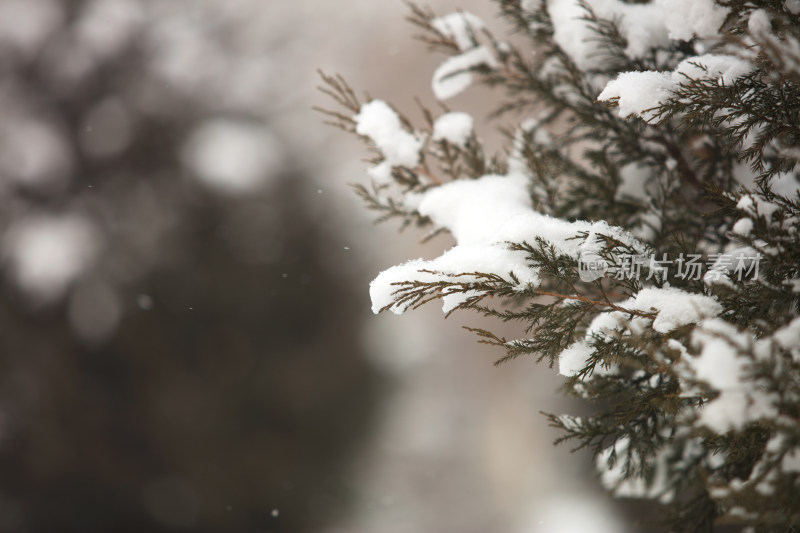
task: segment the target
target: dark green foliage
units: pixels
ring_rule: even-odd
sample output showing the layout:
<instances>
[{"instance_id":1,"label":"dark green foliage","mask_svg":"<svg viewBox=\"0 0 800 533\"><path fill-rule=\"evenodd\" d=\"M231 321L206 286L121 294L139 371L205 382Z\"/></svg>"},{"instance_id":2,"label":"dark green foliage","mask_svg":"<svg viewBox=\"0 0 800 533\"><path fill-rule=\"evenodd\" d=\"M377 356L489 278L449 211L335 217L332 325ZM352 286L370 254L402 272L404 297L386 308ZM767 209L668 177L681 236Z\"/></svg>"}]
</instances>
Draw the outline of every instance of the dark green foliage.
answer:
<instances>
[{"instance_id":1,"label":"dark green foliage","mask_svg":"<svg viewBox=\"0 0 800 533\"><path fill-rule=\"evenodd\" d=\"M510 251L521 253L542 282L522 285L513 272L501 275L465 269L461 274L425 271L429 278L399 282L390 309L407 309L456 293L467 295L454 309L470 309L502 321L521 323L524 338L506 339L484 329L473 329L481 342L503 348L502 363L527 354L562 368L568 391L592 404L592 417L546 416L573 446L591 451L605 486L617 496L658 500L666 512L654 521L675 531L711 531L722 525L751 526L757 531L793 531L800 526L800 247L800 198L796 167L800 161L800 29L799 6L783 1L717 1L728 12L717 36L656 44L645 54L630 54L621 17L602 17L589 0L580 1L594 52L592 68L582 68L556 42L550 2L494 1L522 45L509 45L485 30L470 35L473 45L486 42L498 64L470 69L479 82L500 90L494 116L515 117L520 127L508 133L509 164L490 163L474 136L464 148L428 141L423 149L423 169L404 169L396 184L419 193L444 183L429 171L435 161L449 180L477 178L515 166L529 178L531 203L535 211L565 220L605 221L634 233L635 241L613 231L575 234L576 242L597 245L592 251L612 272L623 272L631 255L664 258L667 270L652 262L637 265L639 276L609 275L588 282L580 280L580 261L547 239L505 243ZM619 114L620 97L596 101L606 83L625 72L667 72L680 78L655 106L623 119ZM410 19L432 50L454 56L462 52L454 39L436 29L431 12L413 5ZM749 62L749 70L729 80L703 63L703 54ZM691 303L665 325L665 303L647 299L652 296L690 298ZM692 255L701 263L706 276L676 275L676 269L689 270ZM676 70L685 61L698 72L691 77ZM712 302L714 311L700 309L698 302ZM427 129L429 133L435 119L426 111Z\"/></svg>"}]
</instances>

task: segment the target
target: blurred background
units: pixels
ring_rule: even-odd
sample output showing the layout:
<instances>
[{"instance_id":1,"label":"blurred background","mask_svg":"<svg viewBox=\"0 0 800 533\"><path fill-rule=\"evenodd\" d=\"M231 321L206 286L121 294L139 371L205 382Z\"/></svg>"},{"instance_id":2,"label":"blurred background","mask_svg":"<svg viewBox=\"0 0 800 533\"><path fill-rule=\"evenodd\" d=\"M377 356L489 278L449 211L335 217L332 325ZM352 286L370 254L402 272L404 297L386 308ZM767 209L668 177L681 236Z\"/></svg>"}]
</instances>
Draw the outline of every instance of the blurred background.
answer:
<instances>
[{"instance_id":1,"label":"blurred background","mask_svg":"<svg viewBox=\"0 0 800 533\"><path fill-rule=\"evenodd\" d=\"M0 532L412 532L623 531L588 473L589 459L550 447L553 435L538 411L576 411L556 394L559 381L552 370L521 360L496 370L490 364L499 354L479 345L459 325L481 325L475 316L455 316L446 321L435 307L405 316L371 316L367 284L380 269L451 245L446 236L418 250L414 234L398 236L393 226L375 228L346 183L364 180L363 148L342 133L326 126L310 107L330 104L317 91L317 69L342 73L356 87L414 112L414 96L433 106L429 78L439 59L414 40L401 0L224 0L0 0ZM439 14L462 7L492 20L493 8L487 0L430 1ZM456 110L485 110L486 93L475 90L448 103Z\"/></svg>"}]
</instances>

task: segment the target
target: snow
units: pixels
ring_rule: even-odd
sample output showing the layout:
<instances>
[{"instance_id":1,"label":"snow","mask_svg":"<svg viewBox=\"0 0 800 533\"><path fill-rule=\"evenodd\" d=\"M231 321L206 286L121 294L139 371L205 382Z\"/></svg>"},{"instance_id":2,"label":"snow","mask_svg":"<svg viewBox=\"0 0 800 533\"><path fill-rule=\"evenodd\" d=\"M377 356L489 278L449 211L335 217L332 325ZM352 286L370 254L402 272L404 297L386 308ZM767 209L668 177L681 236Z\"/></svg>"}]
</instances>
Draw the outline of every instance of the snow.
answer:
<instances>
[{"instance_id":1,"label":"snow","mask_svg":"<svg viewBox=\"0 0 800 533\"><path fill-rule=\"evenodd\" d=\"M619 109L618 114L622 119L635 115L642 117L646 122L655 118L655 113L651 110L664 104L672 95L679 85L693 79L718 79L721 84L731 84L737 79L749 73L754 69L754 65L748 61L734 56L706 54L701 56L693 56L682 61L674 72L640 71L625 72L618 75L616 79L609 81L602 92L597 97L599 101L609 101L617 97Z\"/></svg>"},{"instance_id":2,"label":"snow","mask_svg":"<svg viewBox=\"0 0 800 533\"><path fill-rule=\"evenodd\" d=\"M522 175L503 176L489 175L476 180L457 180L436 188L425 194L419 205L419 213L432 218L435 224L448 228L460 245L502 241L502 236L497 234L515 216L526 216L532 213L532 205L527 192L527 178Z\"/></svg>"},{"instance_id":3,"label":"snow","mask_svg":"<svg viewBox=\"0 0 800 533\"><path fill-rule=\"evenodd\" d=\"M619 74L617 78L609 82L601 93L597 97L599 101L608 101L614 98L618 99L618 115L623 118L638 115L648 121L655 117L654 113L649 109L656 108L669 98L671 91L675 85L670 75L666 73L651 71L641 72L633 71Z\"/></svg>"},{"instance_id":4,"label":"snow","mask_svg":"<svg viewBox=\"0 0 800 533\"><path fill-rule=\"evenodd\" d=\"M712 297L687 292L676 288L646 288L641 290L633 297L618 303L619 307L629 310L656 314L651 326L654 331L666 334L680 327L699 322L707 318L717 316L722 310L722 306ZM570 377L577 375L584 367L593 350L590 344L594 338L610 339L617 333L625 329L636 332L647 327L647 319L643 317L633 317L621 311L609 311L596 315L587 329L584 338L564 350L559 356L559 374Z\"/></svg>"},{"instance_id":5,"label":"snow","mask_svg":"<svg viewBox=\"0 0 800 533\"><path fill-rule=\"evenodd\" d=\"M619 307L633 311L656 314L652 326L655 331L661 333L668 333L680 327L695 323L707 317L717 316L722 310L721 305L712 297L687 292L680 289L670 287L660 288L651 287L640 290L636 295L617 304ZM629 323L628 315L620 311L612 311L596 315L587 331L587 339L597 335L603 337ZM633 320L642 320L641 316Z\"/></svg>"},{"instance_id":6,"label":"snow","mask_svg":"<svg viewBox=\"0 0 800 533\"><path fill-rule=\"evenodd\" d=\"M800 317L798 317L793 319L790 323L777 330L773 335L774 340L783 348L788 350L800 348Z\"/></svg>"},{"instance_id":7,"label":"snow","mask_svg":"<svg viewBox=\"0 0 800 533\"><path fill-rule=\"evenodd\" d=\"M737 221L732 228L732 232L741 235L746 236L750 234L753 228L753 223L752 218L746 217Z\"/></svg>"},{"instance_id":8,"label":"snow","mask_svg":"<svg viewBox=\"0 0 800 533\"><path fill-rule=\"evenodd\" d=\"M786 473L800 473L800 448L795 447L787 452L783 457L781 463L781 470Z\"/></svg>"},{"instance_id":9,"label":"snow","mask_svg":"<svg viewBox=\"0 0 800 533\"><path fill-rule=\"evenodd\" d=\"M592 0L587 2L600 18L618 21L620 31L628 43L625 54L632 59L646 57L652 47L664 46L668 45L667 32L663 23L662 7L654 4L630 4L617 0ZM547 7L554 26L553 39L570 57L580 70L587 70L597 66L597 44L591 41L597 36L590 28L588 23L581 19L586 16L586 11L579 5L578 0L547 0Z\"/></svg>"},{"instance_id":10,"label":"snow","mask_svg":"<svg viewBox=\"0 0 800 533\"><path fill-rule=\"evenodd\" d=\"M437 99L444 100L452 97L463 91L472 84L473 76L469 69L484 65L493 68L498 64L491 51L486 46L481 45L445 60L434 72L432 84L433 92Z\"/></svg>"},{"instance_id":11,"label":"snow","mask_svg":"<svg viewBox=\"0 0 800 533\"><path fill-rule=\"evenodd\" d=\"M729 85L737 79L751 72L755 67L752 63L739 57L721 54L706 54L699 56L694 56L683 60L672 75L672 80L677 84L690 79L718 79L724 84Z\"/></svg>"},{"instance_id":12,"label":"snow","mask_svg":"<svg viewBox=\"0 0 800 533\"><path fill-rule=\"evenodd\" d=\"M738 199L737 208L751 215L751 218L763 217L769 222L771 216L780 208L777 204L769 201L757 195L745 194ZM777 174L771 179L770 188L773 193L790 199L796 199L800 189L800 183L793 172L782 172ZM741 164L742 168L747 165Z\"/></svg>"},{"instance_id":13,"label":"snow","mask_svg":"<svg viewBox=\"0 0 800 533\"><path fill-rule=\"evenodd\" d=\"M551 242L557 251L578 259L584 240L573 238L580 232L610 235L633 246L639 246L630 235L603 222L592 223L583 221L569 222L541 214L533 210L528 190L528 178L520 173L506 176L490 175L474 180L457 180L413 196L420 214L429 217L438 226L448 229L456 239L458 245L432 260L419 259L387 269L371 282L370 291L374 312L392 304L397 286L391 284L407 281L431 282L444 281L470 282L478 280L475 276L454 278L453 274L477 272L498 275L509 281L511 271L518 277L520 290L528 285L538 286L540 280L536 269L527 264L524 252L509 250L508 243L534 242L539 237ZM402 306L393 306L392 311L402 314L406 309ZM431 270L442 274L423 273L419 270ZM445 310L453 302L445 301Z\"/></svg>"},{"instance_id":14,"label":"snow","mask_svg":"<svg viewBox=\"0 0 800 533\"><path fill-rule=\"evenodd\" d=\"M774 202L769 201L758 195L750 194L744 194L737 200L737 208L747 213L751 219L761 217L771 224L771 217L780 207ZM770 184L770 188L773 193L790 199L797 199L800 188L800 183L793 172L781 172L772 177ZM746 167L745 163L738 166L734 166L734 170L742 167Z\"/></svg>"},{"instance_id":15,"label":"snow","mask_svg":"<svg viewBox=\"0 0 800 533\"><path fill-rule=\"evenodd\" d=\"M753 35L759 35L768 34L772 28L770 19L768 13L763 9L757 9L752 11L748 20L748 31Z\"/></svg>"},{"instance_id":16,"label":"snow","mask_svg":"<svg viewBox=\"0 0 800 533\"><path fill-rule=\"evenodd\" d=\"M780 465L780 471L784 474L800 473L800 448L792 443L786 433L776 433L767 443L764 456L754 467L747 482L760 478L764 478L757 486L757 490L763 486L767 494L774 494L776 487L775 481L778 473L773 469L776 462Z\"/></svg>"},{"instance_id":17,"label":"snow","mask_svg":"<svg viewBox=\"0 0 800 533\"><path fill-rule=\"evenodd\" d=\"M744 195L740 197L737 203L737 209L748 211L752 209L754 205L754 198L750 195Z\"/></svg>"},{"instance_id":18,"label":"snow","mask_svg":"<svg viewBox=\"0 0 800 533\"><path fill-rule=\"evenodd\" d=\"M216 118L202 123L191 133L184 147L183 156L184 163L204 185L218 192L235 195L251 193L273 179L278 171L283 166L281 145L271 132L259 124L224 118Z\"/></svg>"},{"instance_id":19,"label":"snow","mask_svg":"<svg viewBox=\"0 0 800 533\"><path fill-rule=\"evenodd\" d=\"M668 287L664 288L646 288L639 291L631 301L624 302L619 306L629 309L645 312L654 311L658 313L652 324L653 329L660 333L667 333L682 326L698 322L703 318L716 316L722 312L722 306L715 298L701 294L691 293L675 288Z\"/></svg>"},{"instance_id":20,"label":"snow","mask_svg":"<svg viewBox=\"0 0 800 533\"><path fill-rule=\"evenodd\" d=\"M712 318L702 322L692 334L692 343L696 346L708 349L710 356L704 359L702 354L692 365L698 377L718 389L734 387L739 381L741 361L735 362L731 361L723 368L715 368L717 362L733 356L740 351L745 351L755 339L750 335L740 331L734 326L719 318ZM724 349L720 347L718 343L724 344Z\"/></svg>"},{"instance_id":21,"label":"snow","mask_svg":"<svg viewBox=\"0 0 800 533\"><path fill-rule=\"evenodd\" d=\"M457 180L433 189L426 193L419 205L419 213L431 218L435 224L449 229L460 245L467 244L501 244L526 241L532 243L539 237L551 242L558 252L577 259L583 244L583 240L574 238L578 232L601 233L614 236L627 243L636 246L635 240L618 228L614 228L603 222L592 223L584 221L571 222L541 214L533 210L528 189L528 177L521 174L513 174L506 176L490 175L474 180Z\"/></svg>"},{"instance_id":22,"label":"snow","mask_svg":"<svg viewBox=\"0 0 800 533\"><path fill-rule=\"evenodd\" d=\"M460 11L432 19L430 24L441 34L454 40L459 49L463 52L475 46L474 38L473 37L477 32L485 27L483 20L470 12Z\"/></svg>"},{"instance_id":23,"label":"snow","mask_svg":"<svg viewBox=\"0 0 800 533\"><path fill-rule=\"evenodd\" d=\"M356 121L356 133L368 137L382 153L384 161L371 170L371 176L381 183L385 183L390 180L392 166L404 166L412 169L419 164L420 158L419 153L423 145L423 140L404 129L399 116L387 103L381 100L373 100L362 106L359 113L354 117Z\"/></svg>"},{"instance_id":24,"label":"snow","mask_svg":"<svg viewBox=\"0 0 800 533\"><path fill-rule=\"evenodd\" d=\"M395 302L393 294L398 287L392 284L410 281L427 282L449 281L466 283L479 280L474 276L456 276L461 273L476 272L495 274L508 279L509 272L515 272L523 285L528 284L538 285L540 280L536 274L526 266L524 254L510 252L502 245L489 244L485 245L465 245L453 247L437 258L428 261L420 259L413 260L390 268L380 273L370 284L370 294L373 312L378 313L381 309ZM459 299L460 295L445 296L443 302L443 309L446 313L456 305L452 298ZM397 305L390 308L394 313L400 314L408 309L404 306ZM421 272L427 270L432 272Z\"/></svg>"},{"instance_id":25,"label":"snow","mask_svg":"<svg viewBox=\"0 0 800 533\"><path fill-rule=\"evenodd\" d=\"M585 339L574 343L566 349L562 351L559 357L559 374L563 376L570 377L576 376L586 365L589 358L594 350Z\"/></svg>"},{"instance_id":26,"label":"snow","mask_svg":"<svg viewBox=\"0 0 800 533\"><path fill-rule=\"evenodd\" d=\"M463 53L451 57L444 61L434 73L432 87L437 99L444 100L452 97L466 89L472 82L473 78L469 70L480 65L492 67L496 66L496 61L492 53L486 46L478 45L475 39L475 34L485 27L483 20L477 16L468 12L460 11L432 19L431 25L441 34L454 40L458 49Z\"/></svg>"},{"instance_id":27,"label":"snow","mask_svg":"<svg viewBox=\"0 0 800 533\"><path fill-rule=\"evenodd\" d=\"M601 313L595 316L586 332L587 339L594 337L599 337L607 340L613 332L619 330L624 323L624 315L619 312L616 311L610 312Z\"/></svg>"},{"instance_id":28,"label":"snow","mask_svg":"<svg viewBox=\"0 0 800 533\"><path fill-rule=\"evenodd\" d=\"M713 318L702 322L692 334L692 343L701 350L697 356L688 356L683 359L693 372L697 380L707 383L712 389L719 391L719 395L705 404L699 414L700 423L719 433L725 433L732 430L740 430L746 423L777 415L774 403L777 399L774 394L765 392L747 383L749 371L748 359L739 353L746 352L755 340L749 334L740 332L735 327L721 319Z\"/></svg>"},{"instance_id":29,"label":"snow","mask_svg":"<svg viewBox=\"0 0 800 533\"><path fill-rule=\"evenodd\" d=\"M438 117L434 124L433 133L433 140L439 141L443 140L455 145L463 147L466 145L473 132L473 119L471 115L461 112L450 112Z\"/></svg>"},{"instance_id":30,"label":"snow","mask_svg":"<svg viewBox=\"0 0 800 533\"><path fill-rule=\"evenodd\" d=\"M712 0L655 0L655 5L662 9L663 17L663 22L669 34L669 38L679 40L689 40L696 36L701 38L716 37L728 13L727 9L718 5Z\"/></svg>"}]
</instances>

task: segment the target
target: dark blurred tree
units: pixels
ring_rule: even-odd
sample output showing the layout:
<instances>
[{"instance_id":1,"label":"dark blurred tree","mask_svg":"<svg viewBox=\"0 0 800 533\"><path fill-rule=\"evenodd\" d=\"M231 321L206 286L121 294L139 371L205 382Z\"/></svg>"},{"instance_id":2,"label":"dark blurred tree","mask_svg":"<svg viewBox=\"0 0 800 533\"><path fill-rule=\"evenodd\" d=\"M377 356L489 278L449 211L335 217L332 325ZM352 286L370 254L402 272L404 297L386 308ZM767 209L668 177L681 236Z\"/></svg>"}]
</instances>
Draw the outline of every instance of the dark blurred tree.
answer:
<instances>
[{"instance_id":1,"label":"dark blurred tree","mask_svg":"<svg viewBox=\"0 0 800 533\"><path fill-rule=\"evenodd\" d=\"M187 150L204 124L226 124L273 139L267 114L200 86L174 84L158 70L159 54L180 54L180 43L168 51L149 33L161 6L144 2L24 1L9 1L0 10L9 23L0 25L0 94L6 118L0 141L3 253L6 264L0 318L0 531L311 531L329 524L348 504L346 468L374 406L376 377L357 343L360 308L339 269L351 258L320 245L330 236L310 207L321 199L283 146L278 163L251 161L247 186L229 190L196 177L205 170ZM177 9L172 22L207 38L234 67L239 59L231 34L239 29L216 20L206 3L186 7L185 19ZM125 28L125 38L91 39L84 36ZM14 33L13 20L28 29Z\"/></svg>"}]
</instances>

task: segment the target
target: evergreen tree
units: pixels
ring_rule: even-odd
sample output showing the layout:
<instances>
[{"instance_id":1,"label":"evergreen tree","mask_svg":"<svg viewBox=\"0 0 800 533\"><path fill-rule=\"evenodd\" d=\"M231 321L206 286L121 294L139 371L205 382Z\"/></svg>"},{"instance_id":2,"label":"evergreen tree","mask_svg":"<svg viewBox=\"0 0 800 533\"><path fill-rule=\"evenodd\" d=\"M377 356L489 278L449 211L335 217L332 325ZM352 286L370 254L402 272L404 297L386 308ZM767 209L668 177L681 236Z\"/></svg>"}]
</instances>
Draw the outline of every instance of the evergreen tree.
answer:
<instances>
[{"instance_id":1,"label":"evergreen tree","mask_svg":"<svg viewBox=\"0 0 800 533\"><path fill-rule=\"evenodd\" d=\"M526 41L512 45L487 30L479 18L463 11L442 17L412 4L410 19L432 50L448 56L433 75L433 93L442 101L478 82L497 89L496 116L515 122L506 154L487 155L469 114L446 109L439 116L424 108L425 124L416 125L383 100L361 100L341 77L323 75L324 89L341 107L324 111L335 125L362 138L375 154L368 184L355 186L358 194L385 219L451 233L458 244L435 259L410 261L382 272L370 285L373 310L400 313L440 299L446 314L465 309L524 326L524 335L510 340L476 328L480 341L504 350L500 362L527 355L558 366L569 391L592 404L593 416L547 415L564 440L591 451L603 483L615 496L658 501L666 511L658 521L676 531L708 531L726 523L756 531L795 531L800 524L800 218L800 0L495 0L500 13Z\"/></svg>"}]
</instances>

